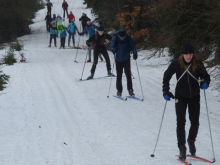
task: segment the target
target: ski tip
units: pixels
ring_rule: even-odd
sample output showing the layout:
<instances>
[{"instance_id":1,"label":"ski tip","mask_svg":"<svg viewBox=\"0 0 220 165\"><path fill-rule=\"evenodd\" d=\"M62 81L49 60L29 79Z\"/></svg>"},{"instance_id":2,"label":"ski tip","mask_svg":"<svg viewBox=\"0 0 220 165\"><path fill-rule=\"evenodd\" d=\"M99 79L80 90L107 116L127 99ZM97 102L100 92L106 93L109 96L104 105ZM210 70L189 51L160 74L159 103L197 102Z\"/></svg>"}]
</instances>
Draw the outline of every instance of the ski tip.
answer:
<instances>
[{"instance_id":1,"label":"ski tip","mask_svg":"<svg viewBox=\"0 0 220 165\"><path fill-rule=\"evenodd\" d=\"M152 154L149 156L153 157L156 155Z\"/></svg>"}]
</instances>

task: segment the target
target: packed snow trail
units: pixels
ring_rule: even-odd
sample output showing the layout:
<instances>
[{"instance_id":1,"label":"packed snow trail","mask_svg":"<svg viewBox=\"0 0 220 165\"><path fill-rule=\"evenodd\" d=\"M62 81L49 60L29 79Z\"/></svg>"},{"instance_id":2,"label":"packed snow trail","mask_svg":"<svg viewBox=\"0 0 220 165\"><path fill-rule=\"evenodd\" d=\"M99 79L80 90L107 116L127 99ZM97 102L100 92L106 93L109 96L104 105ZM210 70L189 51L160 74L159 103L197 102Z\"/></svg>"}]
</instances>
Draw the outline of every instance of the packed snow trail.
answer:
<instances>
[{"instance_id":1,"label":"packed snow trail","mask_svg":"<svg viewBox=\"0 0 220 165\"><path fill-rule=\"evenodd\" d=\"M24 36L20 38L25 45L24 52L27 59L27 63L17 63L12 66L5 66L3 69L4 73L11 76L9 84L0 97L0 165L45 165L135 165L133 164L142 165L150 164L159 165L167 165L182 164L176 160L175 155L179 154L178 152L176 136L176 124L174 104L174 100L168 102L160 137L154 158L149 157L153 151L161 119L165 101L162 96L162 80L163 74L168 65L169 57L154 58L150 60L141 60L148 56L149 51L145 51L139 52L138 64L145 97L143 102L131 98L124 102L112 96L116 94L115 79L114 77L110 93L110 98L107 97L110 82L110 78L105 78L92 81L76 82L80 79L87 50L79 49L77 60L80 63L74 63L76 49L59 49L54 47L48 48L49 42L49 34L46 33L46 27L44 19L46 12L46 8L38 11L34 20L35 24L31 25L34 34ZM209 88L207 93L214 144L216 155L216 164L219 164L220 156L220 132L219 128L220 122L220 114L219 109L220 105L218 93L214 92ZM201 91L201 113L199 134L196 142L197 150L197 155L208 159L212 159L212 153L203 93ZM85 8L82 0L68 1L68 3L76 18L76 23L78 28L80 27L79 18L84 11L91 18L90 10ZM135 62L132 59L132 72L135 77L133 81L134 92L140 99L142 95ZM98 63L94 78L95 77L107 76L106 63ZM52 2L54 7L51 13L60 14L62 17L61 1L53 0ZM89 76L92 63L86 63L83 79ZM128 96L126 88L126 78L123 76L123 82L124 90L122 96ZM171 81L171 90L173 93L176 81L174 75ZM85 46L86 36L80 38L80 47ZM190 160L193 165L202 165L207 163ZM112 65L113 63L113 55L109 52ZM187 132L189 127L188 115L186 128ZM78 35L76 35L74 40L78 41ZM59 47L59 38L56 39ZM17 54L17 59L21 58ZM67 18L65 23L67 26Z\"/></svg>"}]
</instances>

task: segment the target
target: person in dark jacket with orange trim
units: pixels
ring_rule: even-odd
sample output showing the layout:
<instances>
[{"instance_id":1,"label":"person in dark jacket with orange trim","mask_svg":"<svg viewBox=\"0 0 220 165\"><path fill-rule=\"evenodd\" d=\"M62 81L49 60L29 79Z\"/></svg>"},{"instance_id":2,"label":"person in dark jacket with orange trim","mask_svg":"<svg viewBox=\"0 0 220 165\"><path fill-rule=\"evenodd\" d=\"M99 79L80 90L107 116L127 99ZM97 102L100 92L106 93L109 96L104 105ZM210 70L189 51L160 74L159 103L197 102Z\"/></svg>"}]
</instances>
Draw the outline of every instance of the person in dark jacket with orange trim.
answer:
<instances>
[{"instance_id":1,"label":"person in dark jacket with orange trim","mask_svg":"<svg viewBox=\"0 0 220 165\"><path fill-rule=\"evenodd\" d=\"M163 93L164 99L168 101L172 98L175 98L175 105L177 121L177 136L178 146L180 153L179 159L185 162L186 156L186 150L187 150L185 145L186 141L185 136L185 124L186 120L185 118L187 106L188 106L189 120L190 118L191 125L188 136L187 141L189 146L189 150L192 155L196 155L196 150L195 143L198 132L199 127L200 105L200 88L205 90L209 87L210 81L210 76L207 72L202 62L203 61L198 60L194 55L194 50L193 46L189 43L185 43L182 48L182 55L177 59L173 60L164 74L163 81ZM169 82L174 73L176 74L177 82L175 93L175 97L170 91ZM203 80L200 83L199 78Z\"/></svg>"},{"instance_id":2,"label":"person in dark jacket with orange trim","mask_svg":"<svg viewBox=\"0 0 220 165\"><path fill-rule=\"evenodd\" d=\"M94 74L96 69L96 66L98 62L98 57L100 53L104 56L106 62L107 72L108 76L114 76L111 72L111 66L109 57L108 53L104 44L106 39L110 41L113 38L110 35L105 32L104 31L104 27L100 26L101 27L98 27L96 34L93 34L86 42L87 46L89 46L93 45L94 55L94 60L91 71L91 75L86 79L93 79Z\"/></svg>"}]
</instances>

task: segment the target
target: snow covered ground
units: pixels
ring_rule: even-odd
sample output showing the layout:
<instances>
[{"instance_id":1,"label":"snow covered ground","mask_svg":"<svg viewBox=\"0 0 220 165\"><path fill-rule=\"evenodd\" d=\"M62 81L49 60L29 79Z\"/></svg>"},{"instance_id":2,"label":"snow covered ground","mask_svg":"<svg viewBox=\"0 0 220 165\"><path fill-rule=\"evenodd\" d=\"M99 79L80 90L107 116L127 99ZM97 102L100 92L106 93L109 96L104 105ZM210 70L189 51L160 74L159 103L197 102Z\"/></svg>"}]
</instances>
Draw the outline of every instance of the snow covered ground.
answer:
<instances>
[{"instance_id":1,"label":"snow covered ground","mask_svg":"<svg viewBox=\"0 0 220 165\"><path fill-rule=\"evenodd\" d=\"M154 58L147 60L145 59L152 51L143 51L139 52L139 57L137 61L140 73L145 99L143 102L131 99L125 101L112 97L116 92L115 81L114 77L109 98L107 98L110 81L110 78L106 78L89 81L77 82L80 79L87 50L80 49L77 58L78 63L74 63L76 53L76 49L60 49L53 47L48 49L49 40L49 36L46 32L46 27L44 19L46 12L46 8L37 13L34 20L35 24L31 25L34 34L24 36L20 38L25 45L23 53L27 59L27 63L17 63L12 66L5 66L3 69L4 73L11 76L10 81L5 90L0 93L0 165L146 165L150 164L159 165L177 165L182 163L177 161L175 156L178 152L176 136L176 124L174 104L174 100L168 102L160 137L154 158L150 157L154 148L165 103L165 101L162 96L162 80L163 74L169 63L169 57ZM220 96L218 92L212 90L213 80L211 86L206 92L208 100L216 160L215 164L220 165L220 131L219 127L220 123ZM197 150L197 155L212 160L212 151L204 99L203 91L201 91L201 113L199 134L196 142ZM68 2L71 9L76 18L76 23L79 29L80 25L78 19L84 11L92 18L89 9L85 9L86 6L82 4L84 0L73 0ZM134 92L138 98L142 98L141 90L135 61L132 59L132 72L135 77L133 81ZM105 63L99 63L94 77L106 76L107 73ZM61 5L61 0L52 0L54 7L51 13L62 14ZM92 63L86 63L83 79L89 76ZM187 159L194 165L205 165L206 163L199 161ZM174 92L176 80L174 75L171 81L172 92ZM124 88L123 95L127 97L126 83L126 79L124 76L123 81ZM80 47L85 46L86 37L80 37ZM187 113L187 121L186 130L189 130L189 122ZM16 59L20 59L19 54L16 52ZM109 53L113 64L111 52ZM76 35L76 41L78 41L78 35ZM0 54L4 55L4 49Z\"/></svg>"}]
</instances>

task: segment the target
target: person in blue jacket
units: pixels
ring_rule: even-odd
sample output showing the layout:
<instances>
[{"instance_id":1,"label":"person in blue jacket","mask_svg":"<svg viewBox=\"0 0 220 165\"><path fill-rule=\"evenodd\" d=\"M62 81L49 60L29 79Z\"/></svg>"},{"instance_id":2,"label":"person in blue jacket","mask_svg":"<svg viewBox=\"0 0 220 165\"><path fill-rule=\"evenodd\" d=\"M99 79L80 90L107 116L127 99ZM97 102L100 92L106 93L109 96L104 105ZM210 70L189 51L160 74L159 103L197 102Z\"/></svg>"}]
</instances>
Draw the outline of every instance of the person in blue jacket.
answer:
<instances>
[{"instance_id":1,"label":"person in blue jacket","mask_svg":"<svg viewBox=\"0 0 220 165\"><path fill-rule=\"evenodd\" d=\"M69 47L70 45L70 41L72 37L73 44L73 47L75 47L75 38L74 40L75 31L77 31L79 33L78 29L75 23L74 24L74 20L72 20L71 23L70 22L68 28L70 32L69 34L68 45Z\"/></svg>"},{"instance_id":2,"label":"person in blue jacket","mask_svg":"<svg viewBox=\"0 0 220 165\"><path fill-rule=\"evenodd\" d=\"M69 33L68 27L67 29L64 25L60 24L62 23L57 23L57 30L60 31L60 37L61 43L60 50L63 46L63 49L65 49L65 41L66 37L65 39L66 35L66 31Z\"/></svg>"},{"instance_id":3,"label":"person in blue jacket","mask_svg":"<svg viewBox=\"0 0 220 165\"><path fill-rule=\"evenodd\" d=\"M56 21L52 21L51 23L50 32L50 39L49 46L47 47L51 47L52 39L54 39L54 44L56 48L56 40L57 30L57 26Z\"/></svg>"},{"instance_id":4,"label":"person in blue jacket","mask_svg":"<svg viewBox=\"0 0 220 165\"><path fill-rule=\"evenodd\" d=\"M122 79L123 67L124 69L127 80L127 89L130 96L134 96L132 82L130 66L130 53L132 50L133 54L133 59L136 60L138 56L137 53L134 43L130 35L126 33L126 31L122 29L121 29L115 33L114 34L110 44L110 51L112 51L115 57L116 66L117 74L116 86L117 90L117 95L119 98L122 94L123 87L122 86Z\"/></svg>"},{"instance_id":5,"label":"person in blue jacket","mask_svg":"<svg viewBox=\"0 0 220 165\"><path fill-rule=\"evenodd\" d=\"M92 21L88 18L87 20L87 24L82 33L78 33L80 36L85 35L83 34L88 33L88 38L89 38L95 34L95 28L97 31L98 28L99 27L94 24L90 22ZM89 59L87 62L91 62L91 53L93 46L93 45L92 43L90 47L88 47Z\"/></svg>"}]
</instances>

